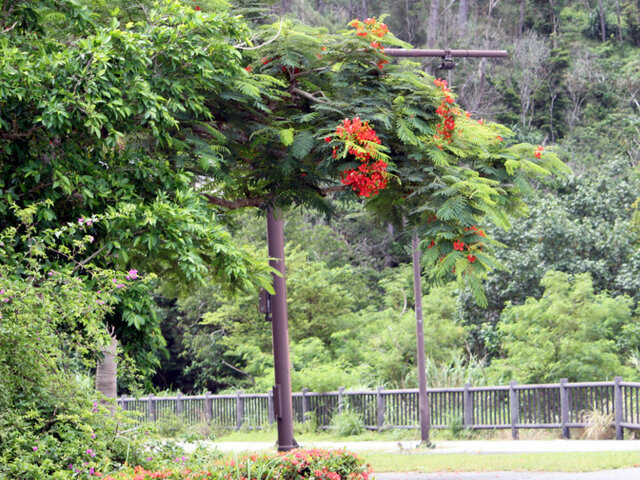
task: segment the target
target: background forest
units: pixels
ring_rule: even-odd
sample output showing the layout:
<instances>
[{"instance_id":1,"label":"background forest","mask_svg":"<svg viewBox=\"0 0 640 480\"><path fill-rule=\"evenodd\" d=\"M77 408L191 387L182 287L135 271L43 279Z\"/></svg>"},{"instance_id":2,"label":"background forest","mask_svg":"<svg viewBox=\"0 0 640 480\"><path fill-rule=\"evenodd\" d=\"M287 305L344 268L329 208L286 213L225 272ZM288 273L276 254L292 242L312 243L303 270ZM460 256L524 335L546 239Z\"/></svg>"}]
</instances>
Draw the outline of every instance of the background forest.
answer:
<instances>
[{"instance_id":1,"label":"background forest","mask_svg":"<svg viewBox=\"0 0 640 480\"><path fill-rule=\"evenodd\" d=\"M528 200L529 213L506 232L496 228L487 233L508 246L497 254L505 269L492 272L484 282L490 306L478 308L470 292L453 284L423 289L428 382L440 386L466 383L555 382L564 377L573 381L604 380L620 374L629 379L640 379L640 274L640 170L640 7L637 0L532 0L370 1L284 0L281 4L264 7L272 12L333 31L342 28L351 18L383 17L396 36L419 48L506 49L511 55L505 60L458 59L454 70L437 71L438 59L423 59L423 69L449 80L461 106L479 118L497 121L513 128L520 140L543 145L558 145L561 158L574 172L566 179L541 182ZM339 387L416 387L415 332L409 238L389 225L375 221L352 199L335 197L332 213L325 215L302 209L288 211L285 220L293 389L330 390ZM154 388L190 391L237 389L265 392L273 383L270 325L258 311L258 291L248 290L231 298L214 284L175 297L175 286L158 285L157 313L167 345L152 383ZM226 211L225 215L238 241L266 255L265 220L258 210ZM121 387L136 389L132 371L123 373ZM250 17L254 9L239 9Z\"/></svg>"}]
</instances>

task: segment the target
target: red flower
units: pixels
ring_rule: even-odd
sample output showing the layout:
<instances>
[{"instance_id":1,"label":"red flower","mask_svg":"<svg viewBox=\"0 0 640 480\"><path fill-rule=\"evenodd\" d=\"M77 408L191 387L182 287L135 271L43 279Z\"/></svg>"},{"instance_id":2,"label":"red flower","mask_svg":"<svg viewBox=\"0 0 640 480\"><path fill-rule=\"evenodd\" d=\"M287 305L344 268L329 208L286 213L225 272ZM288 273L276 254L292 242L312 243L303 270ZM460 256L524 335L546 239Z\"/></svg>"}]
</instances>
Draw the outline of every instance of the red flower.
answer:
<instances>
[{"instance_id":1,"label":"red flower","mask_svg":"<svg viewBox=\"0 0 640 480\"><path fill-rule=\"evenodd\" d=\"M199 6L195 6L195 10L198 11L202 10L201 9Z\"/></svg>"},{"instance_id":2,"label":"red flower","mask_svg":"<svg viewBox=\"0 0 640 480\"><path fill-rule=\"evenodd\" d=\"M329 136L326 136L328 137L324 137L326 138L324 139L326 143L330 143L332 140L333 139Z\"/></svg>"},{"instance_id":3,"label":"red flower","mask_svg":"<svg viewBox=\"0 0 640 480\"><path fill-rule=\"evenodd\" d=\"M245 66L245 70L248 72L252 72L252 66L250 65L249 64L246 68Z\"/></svg>"},{"instance_id":4,"label":"red flower","mask_svg":"<svg viewBox=\"0 0 640 480\"><path fill-rule=\"evenodd\" d=\"M474 255L470 254L467 257L467 261L468 259L469 263L474 263L476 261L476 257Z\"/></svg>"},{"instance_id":5,"label":"red flower","mask_svg":"<svg viewBox=\"0 0 640 480\"><path fill-rule=\"evenodd\" d=\"M453 246L454 250L462 251L464 248L465 243L459 240L453 242Z\"/></svg>"}]
</instances>

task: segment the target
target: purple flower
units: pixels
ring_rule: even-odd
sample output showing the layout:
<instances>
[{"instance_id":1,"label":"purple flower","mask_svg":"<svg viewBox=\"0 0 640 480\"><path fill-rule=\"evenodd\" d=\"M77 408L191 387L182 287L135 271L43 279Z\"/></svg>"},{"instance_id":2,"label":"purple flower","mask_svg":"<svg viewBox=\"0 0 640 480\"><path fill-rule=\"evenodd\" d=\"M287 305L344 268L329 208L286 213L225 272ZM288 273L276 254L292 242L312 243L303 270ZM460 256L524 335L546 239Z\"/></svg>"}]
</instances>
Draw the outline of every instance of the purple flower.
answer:
<instances>
[{"instance_id":1,"label":"purple flower","mask_svg":"<svg viewBox=\"0 0 640 480\"><path fill-rule=\"evenodd\" d=\"M138 278L138 271L135 269L130 269L126 278L129 280L134 280Z\"/></svg>"},{"instance_id":2,"label":"purple flower","mask_svg":"<svg viewBox=\"0 0 640 480\"><path fill-rule=\"evenodd\" d=\"M79 218L78 219L78 223L81 224L86 220L82 217L81 217Z\"/></svg>"},{"instance_id":3,"label":"purple flower","mask_svg":"<svg viewBox=\"0 0 640 480\"><path fill-rule=\"evenodd\" d=\"M73 464L69 464L68 467L69 469L73 469Z\"/></svg>"},{"instance_id":4,"label":"purple flower","mask_svg":"<svg viewBox=\"0 0 640 480\"><path fill-rule=\"evenodd\" d=\"M96 438L96 434L94 433L92 433L91 438L94 439Z\"/></svg>"},{"instance_id":5,"label":"purple flower","mask_svg":"<svg viewBox=\"0 0 640 480\"><path fill-rule=\"evenodd\" d=\"M93 475L95 471L94 468L95 467L91 467L89 471L90 474Z\"/></svg>"},{"instance_id":6,"label":"purple flower","mask_svg":"<svg viewBox=\"0 0 640 480\"><path fill-rule=\"evenodd\" d=\"M32 448L34 452L38 450L38 447L37 446L33 446Z\"/></svg>"},{"instance_id":7,"label":"purple flower","mask_svg":"<svg viewBox=\"0 0 640 480\"><path fill-rule=\"evenodd\" d=\"M122 288L126 285L123 284L116 284L116 288Z\"/></svg>"},{"instance_id":8,"label":"purple flower","mask_svg":"<svg viewBox=\"0 0 640 480\"><path fill-rule=\"evenodd\" d=\"M2 302L8 302L11 300L8 298L2 298Z\"/></svg>"},{"instance_id":9,"label":"purple flower","mask_svg":"<svg viewBox=\"0 0 640 480\"><path fill-rule=\"evenodd\" d=\"M96 455L93 451L92 449L87 449L86 452L88 454L92 457L94 457Z\"/></svg>"}]
</instances>

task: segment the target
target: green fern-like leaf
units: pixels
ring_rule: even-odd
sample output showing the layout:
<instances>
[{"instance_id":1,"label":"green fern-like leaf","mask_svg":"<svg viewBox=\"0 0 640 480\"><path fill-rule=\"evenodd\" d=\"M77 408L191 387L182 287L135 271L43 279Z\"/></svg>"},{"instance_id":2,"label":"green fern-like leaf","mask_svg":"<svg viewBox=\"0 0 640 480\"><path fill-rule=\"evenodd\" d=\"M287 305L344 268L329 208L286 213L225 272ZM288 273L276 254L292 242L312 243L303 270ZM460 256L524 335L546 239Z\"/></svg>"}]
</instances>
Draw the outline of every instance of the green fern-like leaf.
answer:
<instances>
[{"instance_id":1,"label":"green fern-like leaf","mask_svg":"<svg viewBox=\"0 0 640 480\"><path fill-rule=\"evenodd\" d=\"M307 130L303 130L298 132L295 136L291 145L291 152L294 157L298 159L304 158L311 151L313 147L315 142L313 137L311 133Z\"/></svg>"}]
</instances>

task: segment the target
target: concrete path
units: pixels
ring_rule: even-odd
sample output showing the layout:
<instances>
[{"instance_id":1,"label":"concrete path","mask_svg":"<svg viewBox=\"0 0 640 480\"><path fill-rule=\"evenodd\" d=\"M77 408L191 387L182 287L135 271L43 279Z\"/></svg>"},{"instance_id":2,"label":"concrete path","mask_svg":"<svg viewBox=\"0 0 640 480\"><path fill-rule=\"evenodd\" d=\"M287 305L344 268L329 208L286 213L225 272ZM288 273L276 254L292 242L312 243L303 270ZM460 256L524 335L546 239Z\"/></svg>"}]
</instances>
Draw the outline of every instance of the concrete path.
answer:
<instances>
[{"instance_id":1,"label":"concrete path","mask_svg":"<svg viewBox=\"0 0 640 480\"><path fill-rule=\"evenodd\" d=\"M383 473L375 474L376 480L640 480L640 468L634 468L632 469L625 469L601 471L597 472L574 473L554 472L467 472L451 473L447 472L435 473Z\"/></svg>"},{"instance_id":2,"label":"concrete path","mask_svg":"<svg viewBox=\"0 0 640 480\"><path fill-rule=\"evenodd\" d=\"M484 454L497 453L534 453L559 452L640 451L640 441L626 440L622 441L610 440L522 440L514 441L471 440L467 441L436 441L434 449L419 449L420 453L429 454L474 453ZM342 442L310 441L301 443L302 448L319 448L330 449L343 448L354 452L373 451L394 453L416 451L417 441L404 441L390 442L386 441ZM268 442L206 442L224 452L247 452L275 450L275 443Z\"/></svg>"}]
</instances>

